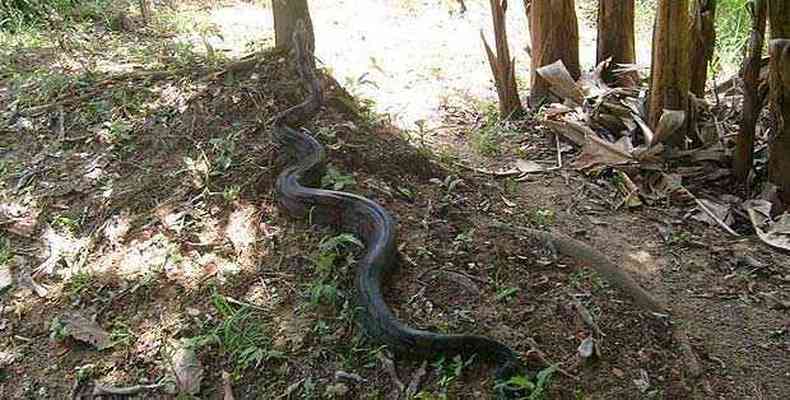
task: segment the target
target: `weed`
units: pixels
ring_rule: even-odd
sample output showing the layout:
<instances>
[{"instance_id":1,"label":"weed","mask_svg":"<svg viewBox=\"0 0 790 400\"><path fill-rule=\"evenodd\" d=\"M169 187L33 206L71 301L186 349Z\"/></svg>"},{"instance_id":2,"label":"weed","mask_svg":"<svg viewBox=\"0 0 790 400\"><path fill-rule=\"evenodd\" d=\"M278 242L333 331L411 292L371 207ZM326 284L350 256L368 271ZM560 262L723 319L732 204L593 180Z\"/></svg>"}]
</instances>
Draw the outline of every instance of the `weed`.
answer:
<instances>
[{"instance_id":1,"label":"weed","mask_svg":"<svg viewBox=\"0 0 790 400\"><path fill-rule=\"evenodd\" d=\"M686 231L682 231L678 232L672 232L669 239L668 244L671 245L683 245L691 242L692 238L692 234Z\"/></svg>"},{"instance_id":2,"label":"weed","mask_svg":"<svg viewBox=\"0 0 790 400\"><path fill-rule=\"evenodd\" d=\"M110 331L109 339L111 343L111 346L116 347L127 348L133 344L136 340L136 336L131 332L128 325L122 322L114 323L114 327Z\"/></svg>"},{"instance_id":3,"label":"weed","mask_svg":"<svg viewBox=\"0 0 790 400\"><path fill-rule=\"evenodd\" d=\"M93 286L93 276L86 271L79 271L71 276L64 286L64 293L68 295L71 298L79 298Z\"/></svg>"},{"instance_id":4,"label":"weed","mask_svg":"<svg viewBox=\"0 0 790 400\"><path fill-rule=\"evenodd\" d=\"M549 209L538 208L531 211L529 218L531 222L539 227L544 228L550 226L554 224L556 220L556 215L553 210Z\"/></svg>"},{"instance_id":5,"label":"weed","mask_svg":"<svg viewBox=\"0 0 790 400\"><path fill-rule=\"evenodd\" d=\"M309 290L311 303L315 305L322 304L335 304L339 296L337 285L333 278L333 271L336 261L341 255L352 247L363 247L363 243L351 234L346 233L326 238L319 245L319 253L314 262L317 275L310 285ZM344 262L346 267L352 265L355 261L352 254L349 252Z\"/></svg>"},{"instance_id":6,"label":"weed","mask_svg":"<svg viewBox=\"0 0 790 400\"><path fill-rule=\"evenodd\" d=\"M607 282L603 279L595 271L585 268L584 268L570 274L569 276L570 284L578 289L582 289L582 283L589 280L591 285L594 290L600 290L605 289L609 287Z\"/></svg>"},{"instance_id":7,"label":"weed","mask_svg":"<svg viewBox=\"0 0 790 400\"><path fill-rule=\"evenodd\" d=\"M52 221L52 226L62 231L66 232L70 234L75 234L80 228L80 222L70 216L61 214L56 216Z\"/></svg>"},{"instance_id":8,"label":"weed","mask_svg":"<svg viewBox=\"0 0 790 400\"><path fill-rule=\"evenodd\" d=\"M56 317L51 320L49 329L50 335L50 339L56 342L60 342L64 340L69 336L68 332L66 328L66 324L57 317Z\"/></svg>"},{"instance_id":9,"label":"weed","mask_svg":"<svg viewBox=\"0 0 790 400\"><path fill-rule=\"evenodd\" d=\"M224 188L222 194L223 199L228 202L232 202L238 199L240 194L241 189L239 185L231 185Z\"/></svg>"},{"instance_id":10,"label":"weed","mask_svg":"<svg viewBox=\"0 0 790 400\"><path fill-rule=\"evenodd\" d=\"M218 314L218 319L206 334L192 338L190 341L193 346L198 347L215 344L235 363L237 373L250 367L257 368L263 362L276 359L281 359L285 357L282 353L271 349L271 340L263 323L255 317L253 312L248 307L234 305L227 301L225 297L214 290L211 295L211 303Z\"/></svg>"},{"instance_id":11,"label":"weed","mask_svg":"<svg viewBox=\"0 0 790 400\"><path fill-rule=\"evenodd\" d=\"M500 137L499 132L497 129L489 127L484 127L473 132L471 136L471 144L474 150L480 154L486 156L492 156L498 154L500 149Z\"/></svg>"},{"instance_id":12,"label":"weed","mask_svg":"<svg viewBox=\"0 0 790 400\"><path fill-rule=\"evenodd\" d=\"M539 371L534 381L524 376L518 375L511 378L508 381L497 384L497 388L503 386L520 391L528 392L530 395L520 398L524 400L542 400L546 399L547 389L549 383L553 375L559 368L555 365L554 365Z\"/></svg>"},{"instance_id":13,"label":"weed","mask_svg":"<svg viewBox=\"0 0 790 400\"><path fill-rule=\"evenodd\" d=\"M329 188L333 190L342 190L357 183L353 177L353 176L341 173L338 169L330 165L321 180L321 186L324 188Z\"/></svg>"},{"instance_id":14,"label":"weed","mask_svg":"<svg viewBox=\"0 0 790 400\"><path fill-rule=\"evenodd\" d=\"M416 396L416 399L431 400L435 399L440 400L448 400L448 392L451 386L461 375L464 369L470 365L475 361L474 355L465 361L459 354L448 363L444 355L431 365L437 370L440 375L438 382L441 392L442 393L438 395L431 393L422 392Z\"/></svg>"},{"instance_id":15,"label":"weed","mask_svg":"<svg viewBox=\"0 0 790 400\"><path fill-rule=\"evenodd\" d=\"M501 288L497 290L496 299L498 301L504 301L506 302L513 298L517 293L519 289L516 287L504 287L506 288Z\"/></svg>"},{"instance_id":16,"label":"weed","mask_svg":"<svg viewBox=\"0 0 790 400\"><path fill-rule=\"evenodd\" d=\"M213 163L212 161L211 175L220 175L227 171L233 164L233 159L232 157L235 152L238 139L238 132L235 132L226 137L219 137L210 139L209 142L211 144L214 156Z\"/></svg>"}]
</instances>

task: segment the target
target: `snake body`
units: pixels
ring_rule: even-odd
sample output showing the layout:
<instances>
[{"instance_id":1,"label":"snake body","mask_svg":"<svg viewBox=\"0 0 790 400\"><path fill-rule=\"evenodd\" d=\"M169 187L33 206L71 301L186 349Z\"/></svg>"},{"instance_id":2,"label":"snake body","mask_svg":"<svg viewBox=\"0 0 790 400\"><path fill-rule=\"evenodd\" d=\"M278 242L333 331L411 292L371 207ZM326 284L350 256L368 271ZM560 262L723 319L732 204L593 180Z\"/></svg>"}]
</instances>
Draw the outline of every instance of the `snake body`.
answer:
<instances>
[{"instance_id":1,"label":"snake body","mask_svg":"<svg viewBox=\"0 0 790 400\"><path fill-rule=\"evenodd\" d=\"M293 217L310 218L310 222L334 227L355 234L365 245L364 253L357 265L355 281L362 327L372 339L386 345L395 353L425 358L446 354L475 355L496 364L495 376L496 382L503 383L513 376L524 373L522 364L516 352L500 342L486 337L471 335L442 334L413 328L399 320L384 300L382 284L397 268L399 258L396 242L396 224L389 212L376 202L352 193L319 189L306 186L320 177L326 158L323 146L313 137L304 131L291 127L300 124L319 109L322 99L319 85L301 37L301 31L298 27L293 37L297 68L303 82L307 84L310 95L304 102L283 112L276 117L273 126L273 138L293 160L282 171L276 180L275 191L280 207ZM507 399L515 397L518 393L504 384L499 384L496 398Z\"/></svg>"},{"instance_id":2,"label":"snake body","mask_svg":"<svg viewBox=\"0 0 790 400\"><path fill-rule=\"evenodd\" d=\"M303 102L282 112L275 117L272 137L293 160L278 176L275 190L280 206L293 216L302 218L309 217L311 222L331 226L354 234L365 243L365 251L357 266L355 282L361 314L361 325L371 338L385 344L396 353L426 358L442 354L474 355L495 363L496 399L509 399L521 397L523 393L507 384L510 378L527 372L517 353L503 343L483 336L436 333L411 327L399 320L385 301L383 295L383 283L397 268L399 257L396 242L396 224L389 212L376 202L361 196L346 192L318 189L307 186L321 176L326 158L323 146L306 131L294 129L293 125L301 125L320 108L322 100L321 88L314 70L312 56L307 49L303 24L298 24L294 37L297 70L309 93ZM493 227L507 229L515 233L539 239L558 252L586 263L624 293L629 294L642 309L658 315L666 315L667 307L638 285L634 279L600 252L581 242L563 235L497 223Z\"/></svg>"}]
</instances>

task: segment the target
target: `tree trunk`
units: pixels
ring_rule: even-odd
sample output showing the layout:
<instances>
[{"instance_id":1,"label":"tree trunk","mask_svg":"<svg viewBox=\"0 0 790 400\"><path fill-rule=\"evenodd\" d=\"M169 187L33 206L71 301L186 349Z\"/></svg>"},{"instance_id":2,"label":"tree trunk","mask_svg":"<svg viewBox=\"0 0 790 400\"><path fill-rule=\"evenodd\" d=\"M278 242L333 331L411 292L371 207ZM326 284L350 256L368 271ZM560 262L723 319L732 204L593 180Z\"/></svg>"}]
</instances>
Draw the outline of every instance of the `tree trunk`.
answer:
<instances>
[{"instance_id":1,"label":"tree trunk","mask_svg":"<svg viewBox=\"0 0 790 400\"><path fill-rule=\"evenodd\" d=\"M496 86L499 102L500 118L508 118L524 113L518 93L515 77L515 59L510 57L508 42L507 37L505 15L507 7L507 0L490 0L493 18L495 35L496 55L492 50L488 44L481 29L481 36L487 55L490 66L495 79Z\"/></svg>"},{"instance_id":2,"label":"tree trunk","mask_svg":"<svg viewBox=\"0 0 790 400\"><path fill-rule=\"evenodd\" d=\"M767 5L765 0L755 0L751 3L752 25L752 30L742 70L743 94L743 110L739 132L736 142L736 148L733 154L733 174L739 182L746 183L753 164L754 139L756 126L762 107L762 102L759 95L759 88L760 74L762 67L762 55L766 26Z\"/></svg>"},{"instance_id":3,"label":"tree trunk","mask_svg":"<svg viewBox=\"0 0 790 400\"><path fill-rule=\"evenodd\" d=\"M298 20L303 19L307 33L307 46L311 54L315 48L313 28L308 7L307 0L272 0L275 32L275 48L290 50L293 46L293 36Z\"/></svg>"},{"instance_id":4,"label":"tree trunk","mask_svg":"<svg viewBox=\"0 0 790 400\"><path fill-rule=\"evenodd\" d=\"M144 24L148 24L150 22L151 16L151 11L150 4L149 0L139 0L139 6L142 18Z\"/></svg>"},{"instance_id":5,"label":"tree trunk","mask_svg":"<svg viewBox=\"0 0 790 400\"><path fill-rule=\"evenodd\" d=\"M688 93L690 88L689 71L689 0L659 0L653 36L651 83L649 103L649 125L656 131L664 109L689 112L689 98ZM661 139L673 145L681 145L686 129L679 129L672 136ZM689 120L684 126L690 126Z\"/></svg>"},{"instance_id":6,"label":"tree trunk","mask_svg":"<svg viewBox=\"0 0 790 400\"><path fill-rule=\"evenodd\" d=\"M532 47L531 62L531 83L529 103L530 107L538 107L550 97L550 84L536 73L538 68L554 63L558 60L562 60L571 76L575 79L580 77L578 24L575 9L575 0L532 0L527 10L530 29Z\"/></svg>"},{"instance_id":7,"label":"tree trunk","mask_svg":"<svg viewBox=\"0 0 790 400\"><path fill-rule=\"evenodd\" d=\"M620 74L613 73L618 64L632 64L636 63L635 48L635 33L634 26L635 0L599 0L597 28L598 28L597 41L597 65L611 57L611 63L603 74L603 78L606 83L627 87L636 86L639 82L638 72L634 71Z\"/></svg>"},{"instance_id":8,"label":"tree trunk","mask_svg":"<svg viewBox=\"0 0 790 400\"><path fill-rule=\"evenodd\" d=\"M695 94L698 98L704 98L708 69L708 67L712 58L716 40L715 22L716 0L692 0L694 4L691 17L693 18L691 32L691 57L690 61L691 73L691 92Z\"/></svg>"},{"instance_id":9,"label":"tree trunk","mask_svg":"<svg viewBox=\"0 0 790 400\"><path fill-rule=\"evenodd\" d=\"M769 43L770 65L770 74L769 79L774 137L769 146L769 154L768 171L769 179L779 187L780 196L786 208L790 203L790 4L785 0L769 0L769 15L771 30L771 39Z\"/></svg>"}]
</instances>

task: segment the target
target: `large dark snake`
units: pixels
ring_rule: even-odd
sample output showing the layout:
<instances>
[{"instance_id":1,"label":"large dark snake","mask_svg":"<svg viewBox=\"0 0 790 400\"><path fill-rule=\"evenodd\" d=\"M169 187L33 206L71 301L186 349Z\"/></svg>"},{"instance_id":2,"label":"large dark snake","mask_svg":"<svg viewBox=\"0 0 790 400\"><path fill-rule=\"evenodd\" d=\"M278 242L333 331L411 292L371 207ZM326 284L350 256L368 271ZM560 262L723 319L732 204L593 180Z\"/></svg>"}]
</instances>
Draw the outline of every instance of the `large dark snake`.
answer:
<instances>
[{"instance_id":1,"label":"large dark snake","mask_svg":"<svg viewBox=\"0 0 790 400\"><path fill-rule=\"evenodd\" d=\"M399 258L396 243L396 227L393 218L380 204L361 196L341 191L325 190L303 186L320 178L325 160L325 152L321 144L304 130L295 129L291 125L299 125L318 111L322 102L321 89L314 70L312 55L306 48L303 29L298 27L294 35L294 48L298 74L308 88L309 96L305 101L278 114L273 122L273 138L293 160L277 177L275 190L279 205L294 217L308 218L314 223L330 226L355 234L365 245L364 254L358 262L355 283L363 328L372 339L387 345L395 353L427 358L441 354L474 355L495 363L496 399L511 399L524 395L504 384L513 376L527 373L517 353L504 344L489 338L475 335L443 334L412 328L399 320L384 300L382 282L396 270ZM588 253L592 250L568 238L559 238L545 232L525 232L553 243L563 253L577 253L580 248ZM585 256L590 262L603 262L601 254L594 252ZM628 287L633 281L624 283Z\"/></svg>"}]
</instances>

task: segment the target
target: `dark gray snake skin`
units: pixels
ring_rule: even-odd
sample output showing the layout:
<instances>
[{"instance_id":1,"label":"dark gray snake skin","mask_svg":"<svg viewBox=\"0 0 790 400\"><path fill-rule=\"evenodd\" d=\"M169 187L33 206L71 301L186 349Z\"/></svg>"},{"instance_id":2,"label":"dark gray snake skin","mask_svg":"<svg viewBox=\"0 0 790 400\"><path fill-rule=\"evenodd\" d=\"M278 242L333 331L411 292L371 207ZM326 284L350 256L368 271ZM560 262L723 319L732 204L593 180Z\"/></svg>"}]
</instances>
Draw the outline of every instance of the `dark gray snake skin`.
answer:
<instances>
[{"instance_id":1,"label":"dark gray snake skin","mask_svg":"<svg viewBox=\"0 0 790 400\"><path fill-rule=\"evenodd\" d=\"M482 336L442 334L412 328L397 319L383 297L382 282L396 270L399 259L396 242L396 225L390 214L381 206L372 200L346 192L317 189L304 186L320 177L325 160L325 151L321 144L305 131L293 128L316 113L322 101L320 86L313 70L311 56L305 47L302 30L297 28L294 39L297 66L301 79L307 84L310 95L304 102L281 113L274 119L273 138L293 160L278 176L275 189L279 205L294 217L308 218L314 223L330 226L354 234L365 243L365 251L357 266L355 282L361 314L361 324L368 335L375 341L385 344L397 354L428 358L443 354L473 355L496 364L495 379L497 383L496 399L514 399L522 395L502 384L512 377L525 372L522 362L514 351L500 342Z\"/></svg>"}]
</instances>

